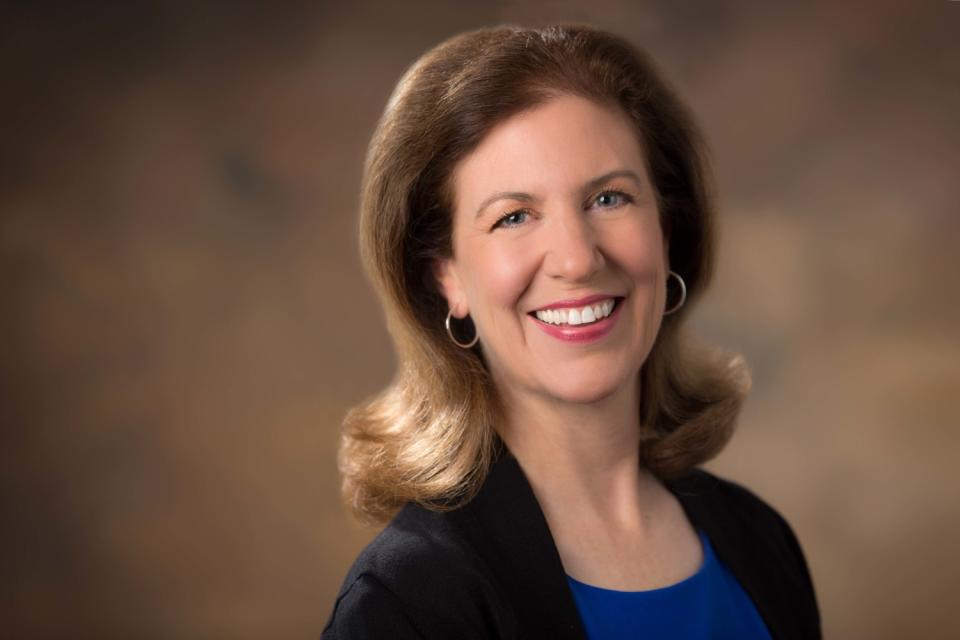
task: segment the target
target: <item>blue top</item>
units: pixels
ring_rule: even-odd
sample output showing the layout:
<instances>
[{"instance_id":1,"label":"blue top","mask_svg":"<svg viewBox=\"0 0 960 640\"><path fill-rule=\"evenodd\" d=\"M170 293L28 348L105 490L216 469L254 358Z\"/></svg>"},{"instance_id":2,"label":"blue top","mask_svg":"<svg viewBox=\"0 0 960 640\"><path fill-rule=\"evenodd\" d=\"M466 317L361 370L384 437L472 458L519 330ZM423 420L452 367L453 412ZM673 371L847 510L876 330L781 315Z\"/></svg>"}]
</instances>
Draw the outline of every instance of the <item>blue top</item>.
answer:
<instances>
[{"instance_id":1,"label":"blue top","mask_svg":"<svg viewBox=\"0 0 960 640\"><path fill-rule=\"evenodd\" d=\"M589 640L645 639L666 638L677 640L735 638L739 640L770 640L771 636L751 600L736 579L715 555L709 540L703 531L698 531L704 552L704 561L697 573L672 586L644 591L619 591L592 586L567 577Z\"/></svg>"}]
</instances>

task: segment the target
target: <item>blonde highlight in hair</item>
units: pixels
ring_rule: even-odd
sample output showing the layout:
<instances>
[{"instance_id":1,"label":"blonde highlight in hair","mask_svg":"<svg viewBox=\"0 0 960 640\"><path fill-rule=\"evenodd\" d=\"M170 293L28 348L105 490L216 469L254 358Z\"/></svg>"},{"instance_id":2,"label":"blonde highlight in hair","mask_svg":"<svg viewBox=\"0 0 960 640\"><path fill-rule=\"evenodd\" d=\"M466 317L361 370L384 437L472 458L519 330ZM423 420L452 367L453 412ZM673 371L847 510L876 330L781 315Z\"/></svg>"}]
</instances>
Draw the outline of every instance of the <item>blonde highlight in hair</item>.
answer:
<instances>
[{"instance_id":1,"label":"blonde highlight in hair","mask_svg":"<svg viewBox=\"0 0 960 640\"><path fill-rule=\"evenodd\" d=\"M380 395L350 411L345 418L339 459L344 499L358 517L373 524L383 522L410 500L437 510L453 508L470 499L483 481L493 457L503 410L480 348L462 349L453 344L445 332L446 302L438 288L432 265L437 259L452 256L452 174L457 162L470 153L496 124L559 95L574 94L620 109L634 126L656 188L664 232L668 240L670 268L682 275L689 291L685 307L665 318L655 343L637 378L640 386L641 463L662 477L678 474L715 456L729 440L750 381L743 360L692 344L682 336L682 322L710 279L714 242L712 189L703 146L693 120L643 52L617 36L585 26L569 25L530 30L506 25L456 35L425 54L401 77L372 138L365 164L361 198L360 247L362 262L382 302L399 364L394 380Z\"/></svg>"}]
</instances>

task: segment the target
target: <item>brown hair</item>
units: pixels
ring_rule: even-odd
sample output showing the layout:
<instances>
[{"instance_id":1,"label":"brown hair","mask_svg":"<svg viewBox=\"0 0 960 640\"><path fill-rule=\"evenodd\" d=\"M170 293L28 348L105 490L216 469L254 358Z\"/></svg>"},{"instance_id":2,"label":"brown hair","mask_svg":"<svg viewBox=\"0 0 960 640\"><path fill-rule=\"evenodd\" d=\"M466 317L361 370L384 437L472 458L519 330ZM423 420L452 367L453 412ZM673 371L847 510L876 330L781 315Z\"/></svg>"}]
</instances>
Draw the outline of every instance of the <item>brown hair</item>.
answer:
<instances>
[{"instance_id":1,"label":"brown hair","mask_svg":"<svg viewBox=\"0 0 960 640\"><path fill-rule=\"evenodd\" d=\"M640 372L641 463L661 477L678 474L715 456L729 440L749 381L743 360L692 346L681 336L681 324L710 278L714 243L714 214L709 173L700 137L689 113L659 75L647 55L618 36L586 26L555 26L539 29L500 26L459 34L424 54L400 79L370 143L362 186L360 237L361 259L384 305L399 364L394 382L374 399L351 410L345 419L339 460L345 501L364 521L386 521L404 502L415 501L434 509L452 508L471 497L482 482L492 458L496 424L503 411L480 350L455 347L443 329L447 306L434 278L433 261L452 255L452 173L456 163L470 153L497 123L561 94L577 95L622 110L636 129L658 196L671 269L681 274L687 285L687 303L676 313L665 317L653 347Z\"/></svg>"}]
</instances>

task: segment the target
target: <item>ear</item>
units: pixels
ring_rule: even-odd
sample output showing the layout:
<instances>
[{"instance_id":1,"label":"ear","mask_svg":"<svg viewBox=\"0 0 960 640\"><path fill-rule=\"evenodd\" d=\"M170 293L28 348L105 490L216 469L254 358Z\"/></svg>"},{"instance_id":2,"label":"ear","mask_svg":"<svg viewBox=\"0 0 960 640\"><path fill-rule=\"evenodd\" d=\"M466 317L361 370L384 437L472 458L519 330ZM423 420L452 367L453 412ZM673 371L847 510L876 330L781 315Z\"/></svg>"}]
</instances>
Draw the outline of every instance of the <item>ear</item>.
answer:
<instances>
[{"instance_id":1,"label":"ear","mask_svg":"<svg viewBox=\"0 0 960 640\"><path fill-rule=\"evenodd\" d=\"M466 302L461 282L457 274L455 262L452 258L436 258L432 264L433 274L441 293L447 301L449 307L453 312L453 317L464 318L469 312Z\"/></svg>"}]
</instances>

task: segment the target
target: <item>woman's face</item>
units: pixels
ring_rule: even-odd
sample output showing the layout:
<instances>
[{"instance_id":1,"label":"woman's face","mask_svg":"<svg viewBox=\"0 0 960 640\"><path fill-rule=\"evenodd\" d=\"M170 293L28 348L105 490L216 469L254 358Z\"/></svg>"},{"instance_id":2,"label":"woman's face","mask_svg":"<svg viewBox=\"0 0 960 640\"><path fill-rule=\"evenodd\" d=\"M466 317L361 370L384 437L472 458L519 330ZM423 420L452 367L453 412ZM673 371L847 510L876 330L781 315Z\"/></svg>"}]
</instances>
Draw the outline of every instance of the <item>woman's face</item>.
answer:
<instances>
[{"instance_id":1,"label":"woman's face","mask_svg":"<svg viewBox=\"0 0 960 640\"><path fill-rule=\"evenodd\" d=\"M453 257L435 264L440 286L457 319L470 314L497 388L509 399L519 394L554 403L590 403L635 384L637 374L655 340L665 304L666 252L654 190L635 131L624 114L579 97L561 96L499 124L454 169Z\"/></svg>"}]
</instances>

